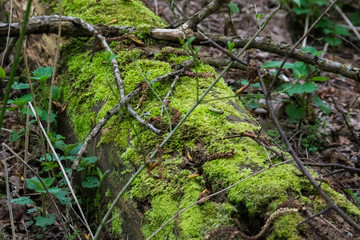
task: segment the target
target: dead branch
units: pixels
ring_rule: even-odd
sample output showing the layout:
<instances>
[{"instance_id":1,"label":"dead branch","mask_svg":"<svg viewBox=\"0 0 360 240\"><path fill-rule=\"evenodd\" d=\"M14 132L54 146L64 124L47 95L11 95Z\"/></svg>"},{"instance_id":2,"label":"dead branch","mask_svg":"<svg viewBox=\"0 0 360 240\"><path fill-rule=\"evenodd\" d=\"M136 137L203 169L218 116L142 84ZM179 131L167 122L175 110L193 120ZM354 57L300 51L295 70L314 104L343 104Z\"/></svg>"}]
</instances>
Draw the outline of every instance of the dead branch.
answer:
<instances>
[{"instance_id":1,"label":"dead branch","mask_svg":"<svg viewBox=\"0 0 360 240\"><path fill-rule=\"evenodd\" d=\"M313 65L321 70L338 74L355 80L360 82L360 69L337 62L328 60L297 49L289 54L289 57L305 63ZM59 16L55 15L50 16L45 16L30 18L26 34L57 33ZM277 54L281 56L286 56L290 51L293 45L275 42L270 37L257 37L248 47ZM62 35L76 37L85 36L92 37L93 33L83 26L84 22L80 18L72 17L62 16L61 25L62 23ZM184 38L184 34L178 29L152 29L151 32L150 37L157 40L164 40L168 41L179 42L179 38ZM227 47L227 41L234 42L236 48L240 48L244 47L251 37L249 36L235 37L231 37L215 34L207 34L207 38L211 38L215 42L224 47ZM123 35L125 33L129 33L133 32L137 29L133 27L95 25L94 30L101 32L106 32L107 37ZM197 44L207 40L199 33L189 33L189 37L195 37L194 43ZM19 35L19 23L12 23L10 36L14 37ZM4 37L7 35L8 23L0 23L0 37ZM210 43L206 43L208 46Z\"/></svg>"},{"instance_id":2,"label":"dead branch","mask_svg":"<svg viewBox=\"0 0 360 240\"><path fill-rule=\"evenodd\" d=\"M305 167L303 163L299 158L297 154L293 148L281 127L279 122L277 118L272 104L271 99L267 93L267 89L266 88L259 69L257 71L260 82L261 87L265 97L266 104L268 108L270 114L275 126L278 130L281 137L287 148L287 150L293 157L299 170L304 174L311 184L320 194L324 198L327 203L327 206L332 209L337 213L357 231L360 232L360 226L350 217L341 209L335 204L335 203L321 187L316 181Z\"/></svg>"},{"instance_id":3,"label":"dead branch","mask_svg":"<svg viewBox=\"0 0 360 240\"><path fill-rule=\"evenodd\" d=\"M185 23L183 24L182 28L187 29L195 30L197 25L207 17L214 13L225 3L231 2L228 0L214 0L216 1L211 1L207 6L196 13Z\"/></svg>"}]
</instances>

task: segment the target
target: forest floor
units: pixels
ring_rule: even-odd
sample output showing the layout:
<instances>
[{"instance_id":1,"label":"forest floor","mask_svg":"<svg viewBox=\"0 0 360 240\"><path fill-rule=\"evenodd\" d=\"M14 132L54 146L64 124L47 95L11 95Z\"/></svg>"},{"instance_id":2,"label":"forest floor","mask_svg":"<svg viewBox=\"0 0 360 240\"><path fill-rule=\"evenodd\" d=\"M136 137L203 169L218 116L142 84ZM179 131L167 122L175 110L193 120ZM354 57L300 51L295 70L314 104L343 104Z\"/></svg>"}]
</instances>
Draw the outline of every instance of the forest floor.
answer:
<instances>
[{"instance_id":1,"label":"forest floor","mask_svg":"<svg viewBox=\"0 0 360 240\"><path fill-rule=\"evenodd\" d=\"M331 112L327 115L318 107L311 106L311 113L309 117L294 121L287 114L285 109L289 102L296 100L294 96L283 94L278 95L272 101L277 107L277 113L282 125L298 154L306 164L311 165L318 173L322 180L328 183L339 192L344 194L355 204L360 205L360 178L356 172L347 170L338 165L354 168L360 168L360 83L331 73L320 73L324 77L329 77L325 82L317 82L318 89L311 94L319 96L324 103L331 108ZM261 36L271 36L273 40L292 44L301 36L304 31L303 19L297 18L290 8L285 10L281 10L269 24ZM231 18L238 36L254 34L258 28L255 10L265 16L270 14L276 7L276 2L260 0L250 1L232 1L239 4L240 13ZM255 96L262 91L255 87L248 89L240 95L240 99L256 119L264 126L264 130L283 148L280 137L270 119L263 100ZM355 38L350 36L340 46L334 47L329 46L324 54L325 58L354 66L360 68L360 50L351 44L359 45L359 41L355 42ZM224 7L220 12L211 16L200 24L200 28L206 32L234 35L234 31L230 25L228 9ZM8 176L1 170L0 176L8 178L12 186L19 192L24 190L23 177L22 178L23 165L15 160L4 149L1 153L8 161ZM349 227L338 217L327 212L322 218L317 219L318 231L339 232L343 234ZM26 229L25 222L30 219L31 213L24 213L24 208L20 205L13 204L14 218L16 222L17 235L32 239ZM1 198L0 205L0 230L5 232L2 239L7 239L11 234L8 211L5 198ZM283 61L282 57L257 50L251 50L246 53L245 59L254 59L261 64L270 61ZM206 5L206 1L194 1L182 0L176 2L183 13L189 16ZM165 0L158 0L158 15L168 22L170 27L175 27L179 25L170 10ZM234 69L225 75L224 79L235 91L242 86L241 80L247 75L241 70ZM19 129L23 127L18 115L14 112L9 112L4 123L4 128L10 131ZM5 142L17 153L22 153L22 143L9 141L11 134L2 132L1 137L1 142ZM226 58L219 50L209 47L203 47L199 57ZM323 50L324 46L320 40L321 36L310 35L307 40L307 44L315 47L318 51ZM44 239L57 239L58 224L54 224L53 230L49 228L43 232ZM147 5L156 11L152 0L146 0ZM346 25L339 15L333 20ZM6 189L5 181L0 180L0 189ZM291 72L286 72L289 82L293 81ZM342 239L353 238L349 231L347 236L341 235ZM35 170L39 172L41 166L34 166ZM294 62L291 58L288 62ZM35 142L30 144L39 144ZM5 190L2 194L6 194Z\"/></svg>"}]
</instances>

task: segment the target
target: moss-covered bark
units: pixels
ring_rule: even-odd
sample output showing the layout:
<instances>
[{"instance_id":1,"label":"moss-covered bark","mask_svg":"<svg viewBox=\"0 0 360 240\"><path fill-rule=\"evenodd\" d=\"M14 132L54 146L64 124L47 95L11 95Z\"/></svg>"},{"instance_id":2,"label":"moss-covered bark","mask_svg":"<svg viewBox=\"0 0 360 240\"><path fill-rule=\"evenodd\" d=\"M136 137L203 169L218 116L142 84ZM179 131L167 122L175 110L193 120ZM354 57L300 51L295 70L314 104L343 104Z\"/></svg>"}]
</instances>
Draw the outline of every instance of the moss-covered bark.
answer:
<instances>
[{"instance_id":1,"label":"moss-covered bark","mask_svg":"<svg viewBox=\"0 0 360 240\"><path fill-rule=\"evenodd\" d=\"M163 176L158 180L145 171L136 180L114 212L124 218L113 221L111 232L113 236L139 240L139 236L147 237L178 211L196 201L201 192L207 189L214 192L230 185L269 165L269 156L275 164L281 160L249 138L225 138L231 135L257 131L261 128L246 111L237 99L227 97L233 95L231 89L221 80L204 100L220 99L199 105L171 140L161 150L162 165L151 172ZM266 216L276 211L277 207L290 202L300 202L310 208L318 210L326 206L316 198L308 198L317 194L307 180L293 164L286 164L266 171L231 189L227 193L211 199L203 204L194 206L164 228L154 239L202 239L215 229L229 227L240 227L250 235L256 234L264 223ZM90 62L92 39L76 39L63 48L63 64L60 83L64 102L68 102L67 115L79 140L84 140L91 129L118 101L116 86L111 65L107 63L106 54L98 51ZM102 186L104 193L109 192L108 197L101 197L103 207L115 196L128 179L131 174L163 140L169 132L168 122L165 114L161 124L155 125L162 128L162 134L158 135L141 125L126 113L125 108L120 115L113 116L101 132L92 151L100 157L100 166L104 171L110 168L111 172ZM164 51L154 56L147 53L162 50L155 42L152 46L137 46L128 39L111 43L118 60L122 77L125 82L125 90L128 94L139 82L151 80L172 71L172 66L188 58ZM137 0L125 1L121 0L83 1L63 0L64 15L78 16L89 22L106 24L111 20L119 20L114 24L147 27L161 27L165 24ZM189 77L180 77L170 98L169 110L172 115L178 111L182 117L196 101L196 79ZM267 234L268 239L299 239L306 234L306 228L297 228L295 224L303 219L299 213L278 217L274 224L274 230ZM149 120L160 115L161 103L151 90L144 101L136 110L140 96L132 100L131 104L139 115ZM360 211L342 196L328 187L324 187L338 204L354 216L360 215ZM171 82L153 85L157 94L163 99L171 86ZM199 78L200 95L211 84L213 78ZM209 65L202 64L197 71L206 73L217 74ZM146 37L146 29L137 35L144 41ZM199 173L198 178L188 178L188 175Z\"/></svg>"}]
</instances>

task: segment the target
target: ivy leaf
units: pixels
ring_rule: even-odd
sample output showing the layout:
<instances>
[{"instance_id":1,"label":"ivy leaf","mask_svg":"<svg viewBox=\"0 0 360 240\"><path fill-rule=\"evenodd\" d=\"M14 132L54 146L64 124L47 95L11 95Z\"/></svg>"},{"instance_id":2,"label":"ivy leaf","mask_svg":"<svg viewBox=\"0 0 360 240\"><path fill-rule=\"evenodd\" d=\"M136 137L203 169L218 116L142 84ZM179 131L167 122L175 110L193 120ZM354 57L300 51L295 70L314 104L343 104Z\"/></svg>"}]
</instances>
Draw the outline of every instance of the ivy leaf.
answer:
<instances>
[{"instance_id":1,"label":"ivy leaf","mask_svg":"<svg viewBox=\"0 0 360 240\"><path fill-rule=\"evenodd\" d=\"M320 107L321 110L327 115L331 113L331 107L324 103L326 102L322 101L320 97L318 96L313 96L312 101L313 99L314 104L319 107Z\"/></svg>"},{"instance_id":2,"label":"ivy leaf","mask_svg":"<svg viewBox=\"0 0 360 240\"><path fill-rule=\"evenodd\" d=\"M288 95L291 96L295 94L308 93L314 92L317 88L317 87L316 83L312 82L308 82L304 84L297 83L293 88L292 88L287 91Z\"/></svg>"},{"instance_id":3,"label":"ivy leaf","mask_svg":"<svg viewBox=\"0 0 360 240\"><path fill-rule=\"evenodd\" d=\"M295 120L302 119L305 115L305 108L303 107L298 108L293 104L289 104L291 105L287 105L285 109L286 114L292 119Z\"/></svg>"},{"instance_id":4,"label":"ivy leaf","mask_svg":"<svg viewBox=\"0 0 360 240\"><path fill-rule=\"evenodd\" d=\"M35 225L41 227L45 228L50 225L52 225L55 221L55 216L52 214L47 214L46 217L39 216L35 217L36 222Z\"/></svg>"},{"instance_id":5,"label":"ivy leaf","mask_svg":"<svg viewBox=\"0 0 360 240\"><path fill-rule=\"evenodd\" d=\"M34 201L29 198L31 197L18 197L20 198L12 199L11 201L12 203L21 205L34 204L36 203Z\"/></svg>"},{"instance_id":6,"label":"ivy leaf","mask_svg":"<svg viewBox=\"0 0 360 240\"><path fill-rule=\"evenodd\" d=\"M98 187L100 183L97 177L91 176L92 177L88 177L82 182L81 186L85 188L93 188Z\"/></svg>"},{"instance_id":7,"label":"ivy leaf","mask_svg":"<svg viewBox=\"0 0 360 240\"><path fill-rule=\"evenodd\" d=\"M228 6L230 10L230 13L231 15L235 13L239 14L239 9L237 5L238 4L233 3L229 3Z\"/></svg>"}]
</instances>

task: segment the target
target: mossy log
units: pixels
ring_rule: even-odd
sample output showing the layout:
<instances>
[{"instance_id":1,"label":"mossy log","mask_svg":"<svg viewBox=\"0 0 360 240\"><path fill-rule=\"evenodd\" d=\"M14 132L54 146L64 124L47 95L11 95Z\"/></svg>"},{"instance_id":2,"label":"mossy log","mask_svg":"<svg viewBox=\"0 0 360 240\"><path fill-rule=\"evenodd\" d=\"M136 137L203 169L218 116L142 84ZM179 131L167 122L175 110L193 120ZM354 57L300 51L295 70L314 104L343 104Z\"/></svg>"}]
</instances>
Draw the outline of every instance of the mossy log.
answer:
<instances>
[{"instance_id":1,"label":"mossy log","mask_svg":"<svg viewBox=\"0 0 360 240\"><path fill-rule=\"evenodd\" d=\"M204 190L216 192L249 176L259 170L284 160L271 151L265 149L265 145L280 152L276 147L272 147L270 138L261 132L258 142L247 136L257 135L261 127L245 109L237 98L228 98L234 94L224 81L219 81L166 145L160 149L156 159L162 163L151 171L144 171L138 177L114 210L112 225L107 227L106 238L138 239L147 238L167 220L180 210L195 202ZM309 239L322 233L325 240L330 236L310 224L296 225L310 214L325 208L325 203L292 162L272 168L201 204L196 205L183 213L159 232L153 239L226 239L240 231L239 239L258 234L269 216L281 208L295 208L299 210L274 218L270 228L261 237L265 239ZM140 124L123 109L119 114L112 117L94 140L87 154L99 156L99 166L103 172L110 169L95 203L101 206L96 214L101 217L106 210L107 205L114 198L134 172L168 135L170 126L174 127L180 117L184 116L196 101L197 85L201 95L218 74L207 64L200 64L198 82L194 76L181 76L177 81L169 99L168 114L161 112L162 104L160 100L165 98L174 79L169 79L165 82L151 84L155 91L146 91L131 100L131 104L138 114L162 131L159 135ZM165 23L137 0L103 0L99 1L63 0L63 15L79 17L90 23L112 24L141 27L135 36L146 44L140 45L129 36L110 43L117 57L122 77L125 83L125 94L129 93L138 85L170 72L182 62L189 59L182 51L168 48L161 42L151 42L146 39L150 27L165 27ZM66 115L73 129L72 134L82 142L102 117L116 105L119 99L111 65L107 61L109 56L101 50L92 55L93 39L74 39L62 49L62 63L59 71L62 101L67 104ZM323 184L324 190L349 214L356 218L360 215L360 211L340 194ZM331 234L340 234L330 228ZM289 160L289 155L283 154Z\"/></svg>"}]
</instances>

